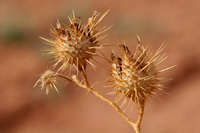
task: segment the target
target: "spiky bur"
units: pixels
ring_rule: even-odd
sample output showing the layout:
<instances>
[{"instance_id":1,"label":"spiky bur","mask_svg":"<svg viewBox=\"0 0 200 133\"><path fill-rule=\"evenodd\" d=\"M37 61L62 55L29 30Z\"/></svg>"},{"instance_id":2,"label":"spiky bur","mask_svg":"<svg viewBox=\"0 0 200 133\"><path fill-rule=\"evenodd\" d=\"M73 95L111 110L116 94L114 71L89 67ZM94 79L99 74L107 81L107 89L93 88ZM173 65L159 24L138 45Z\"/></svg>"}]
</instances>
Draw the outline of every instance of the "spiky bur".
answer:
<instances>
[{"instance_id":1,"label":"spiky bur","mask_svg":"<svg viewBox=\"0 0 200 133\"><path fill-rule=\"evenodd\" d=\"M44 89L47 95L48 95L50 90L52 89L56 91L58 94L58 90L56 86L56 73L50 70L48 70L44 72L41 76L36 82L34 86L34 87L39 86L43 92Z\"/></svg>"},{"instance_id":2,"label":"spiky bur","mask_svg":"<svg viewBox=\"0 0 200 133\"><path fill-rule=\"evenodd\" d=\"M120 45L121 55L122 56L118 56L113 53L111 55L112 64L111 77L111 81L112 85L115 89L115 91L116 95L120 95L131 100L137 104L143 104L147 97L154 95L159 90L162 88L162 81L160 75L160 73L173 67L170 67L162 70L158 70L157 65L158 65L167 58L162 56L161 55L161 54L163 50L163 46L160 47L155 53L156 54L151 54L150 51L141 44L138 44L137 49L136 47L135 53L132 53L126 45L127 44L124 44Z\"/></svg>"},{"instance_id":3,"label":"spiky bur","mask_svg":"<svg viewBox=\"0 0 200 133\"><path fill-rule=\"evenodd\" d=\"M82 23L80 18L75 16L74 12L73 11L73 16L71 19L69 16L69 24L65 25L61 25L61 24L58 20L56 27L51 30L55 39L51 40L40 37L44 40L48 42L48 43L51 47L52 48L48 50L49 54L52 54L54 58L55 62L54 66L59 66L58 71L62 70L66 70L66 68L74 68L78 72L85 71L87 64L93 65L90 60L94 58L92 57L97 54L96 51L97 49L102 48L103 45L101 43L105 36L103 34L111 27L107 28L106 27L99 29L98 26L99 24L107 14L108 10L99 17L100 14L96 11L94 11L93 15L89 18L87 24Z\"/></svg>"}]
</instances>

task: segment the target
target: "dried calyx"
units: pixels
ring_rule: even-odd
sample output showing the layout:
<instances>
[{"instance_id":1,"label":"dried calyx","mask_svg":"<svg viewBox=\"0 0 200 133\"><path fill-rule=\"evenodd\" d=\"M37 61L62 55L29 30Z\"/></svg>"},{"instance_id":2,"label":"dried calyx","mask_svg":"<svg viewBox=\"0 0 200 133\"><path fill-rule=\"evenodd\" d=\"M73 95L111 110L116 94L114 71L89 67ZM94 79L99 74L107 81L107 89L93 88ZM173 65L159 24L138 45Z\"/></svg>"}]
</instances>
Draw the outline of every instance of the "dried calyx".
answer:
<instances>
[{"instance_id":1,"label":"dried calyx","mask_svg":"<svg viewBox=\"0 0 200 133\"><path fill-rule=\"evenodd\" d=\"M39 86L40 86L40 87L42 91L44 90L48 96L50 90L52 89L56 91L58 94L58 90L56 86L56 75L57 77L56 73L50 70L48 70L44 72L36 82L34 86L34 87Z\"/></svg>"},{"instance_id":2,"label":"dried calyx","mask_svg":"<svg viewBox=\"0 0 200 133\"><path fill-rule=\"evenodd\" d=\"M54 56L55 63L54 66L59 66L58 71L63 70L67 70L65 69L69 67L71 71L72 67L76 68L77 72L85 71L87 64L93 65L90 60L94 58L92 57L97 54L96 51L97 49L102 48L102 46L101 41L105 38L104 33L110 29L105 27L103 28L98 28L99 23L103 20L103 18L107 15L108 11L103 14L99 17L99 13L95 11L94 11L93 15L89 18L87 24L82 23L80 18L76 17L74 13L72 18L69 17L69 21L70 23L66 25L61 25L61 24L58 20L56 27L51 30L53 34L54 38L54 40L50 40L43 38L42 39L48 42L48 45L52 46L50 47L52 48L47 51Z\"/></svg>"},{"instance_id":3,"label":"dried calyx","mask_svg":"<svg viewBox=\"0 0 200 133\"><path fill-rule=\"evenodd\" d=\"M162 89L162 81L160 77L160 73L163 71L170 69L171 67L161 70L156 69L158 64L159 64L167 58L160 55L163 50L163 49L162 45L155 53L156 54L151 54L149 50L139 43L135 51L135 53L132 53L126 45L127 44L122 44L121 43L120 48L122 55L118 56L113 53L111 54L112 66L111 75L111 79L110 81L112 85L115 90L116 95L124 96L124 97L129 99L138 104L143 104L147 97L154 95L158 90Z\"/></svg>"}]
</instances>

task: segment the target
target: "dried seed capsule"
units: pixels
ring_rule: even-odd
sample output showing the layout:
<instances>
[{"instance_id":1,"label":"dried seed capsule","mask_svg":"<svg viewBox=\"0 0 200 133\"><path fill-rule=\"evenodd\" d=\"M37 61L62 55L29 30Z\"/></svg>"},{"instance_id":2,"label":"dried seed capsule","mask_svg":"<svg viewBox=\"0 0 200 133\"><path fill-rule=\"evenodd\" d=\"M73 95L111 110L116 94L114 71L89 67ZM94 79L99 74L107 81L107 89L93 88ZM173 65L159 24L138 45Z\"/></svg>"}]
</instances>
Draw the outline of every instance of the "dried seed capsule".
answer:
<instances>
[{"instance_id":1,"label":"dried seed capsule","mask_svg":"<svg viewBox=\"0 0 200 133\"><path fill-rule=\"evenodd\" d=\"M156 66L164 60L162 59L167 59L160 56L160 55L163 49L162 45L158 50L157 50L155 54L151 54L149 50L144 48L145 47L141 44L138 45L134 54L130 52L128 48L125 44L121 44L120 47L121 52L121 56L114 55L112 52L111 56L112 64L111 76L111 80L110 80L112 85L115 89L115 92L120 94L138 104L143 103L146 99L149 96L153 95L161 88L162 84L161 80L160 79L160 75L159 73L163 70L159 71ZM162 69L165 70L167 69Z\"/></svg>"},{"instance_id":2,"label":"dried seed capsule","mask_svg":"<svg viewBox=\"0 0 200 133\"><path fill-rule=\"evenodd\" d=\"M102 21L105 16L107 15L108 11L106 12L98 19L99 13L95 11L91 17L88 20L87 24L82 24L80 18L76 17L74 13L72 18L69 17L69 21L70 23L66 26L61 25L59 21L58 20L56 28L53 28L52 31L53 35L55 38L54 40L50 40L43 38L41 38L49 43L47 44L51 46L51 49L48 50L50 54L52 54L54 57L55 62L54 66L57 66L59 63L59 67L58 71L62 70L66 70L67 67L75 67L77 71L77 72L84 71L86 68L87 64L92 64L90 60L93 59L93 56L96 55L96 51L97 49L102 47L101 43L100 42L103 38L103 33L107 31L110 28L105 28L101 29L97 28L98 24Z\"/></svg>"}]
</instances>

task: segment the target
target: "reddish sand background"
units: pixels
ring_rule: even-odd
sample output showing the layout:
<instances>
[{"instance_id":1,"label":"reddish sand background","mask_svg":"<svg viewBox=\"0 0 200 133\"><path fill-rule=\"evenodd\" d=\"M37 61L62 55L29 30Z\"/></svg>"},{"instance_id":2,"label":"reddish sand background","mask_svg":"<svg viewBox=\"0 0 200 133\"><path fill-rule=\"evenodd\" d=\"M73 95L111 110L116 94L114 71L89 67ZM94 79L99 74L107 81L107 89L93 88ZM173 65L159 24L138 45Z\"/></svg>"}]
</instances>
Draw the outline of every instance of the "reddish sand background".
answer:
<instances>
[{"instance_id":1,"label":"reddish sand background","mask_svg":"<svg viewBox=\"0 0 200 133\"><path fill-rule=\"evenodd\" d=\"M142 129L142 133L199 133L200 127L200 104L199 100L200 92L200 62L199 58L200 48L199 41L200 43L200 18L199 14L200 4L199 0L183 1L174 0L162 1L156 0L148 2L144 0L137 1L131 0L115 1L117 0L85 1L68 1L60 0L56 1L40 0L0 0L0 61L0 99L1 103L0 110L0 133L100 133L108 133L112 132L117 133L129 133L133 132L130 126L112 109L104 103L80 88L76 87L72 84L65 84L61 87L61 93L59 96L52 94L48 97L37 88L32 88L34 83L42 72L48 68L48 58L39 52L44 49L44 43L37 36L48 36L50 25L55 23L58 17L65 22L67 14L68 16L74 8L77 13L84 17L88 16L93 10L104 11L107 9L111 9L110 13L102 24L113 25L113 30L109 33L110 37L108 42L112 42L117 44L125 40L133 49L136 43L135 34L141 35L145 45L149 46L153 49L158 47L162 41L166 41L167 47L165 51L169 58L162 67L178 64L175 69L164 74L168 78L173 78L166 85L165 93L154 98L147 103ZM104 72L104 64L102 61L96 71L90 70L88 71L91 81L103 81L106 74L95 74L100 71ZM10 25L19 26L25 34L19 33L18 40L12 38L15 31L6 29L5 26L9 29ZM100 82L96 85L99 92L108 92ZM135 117L135 111L128 110L130 116ZM109 47L106 52L110 51Z\"/></svg>"}]
</instances>

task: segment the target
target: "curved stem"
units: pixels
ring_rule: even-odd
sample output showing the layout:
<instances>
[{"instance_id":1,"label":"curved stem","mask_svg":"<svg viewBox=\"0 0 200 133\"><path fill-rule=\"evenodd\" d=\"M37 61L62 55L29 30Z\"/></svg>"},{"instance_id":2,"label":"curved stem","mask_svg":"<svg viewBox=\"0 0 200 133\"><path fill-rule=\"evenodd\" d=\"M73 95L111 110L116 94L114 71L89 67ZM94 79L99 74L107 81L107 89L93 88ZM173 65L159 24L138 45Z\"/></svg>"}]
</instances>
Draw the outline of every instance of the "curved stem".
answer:
<instances>
[{"instance_id":1,"label":"curved stem","mask_svg":"<svg viewBox=\"0 0 200 133\"><path fill-rule=\"evenodd\" d=\"M137 133L141 133L140 130L140 126L142 121L144 109L144 104L139 105L138 118L136 122L133 122L121 109L117 104L111 101L107 98L102 95L93 88L90 85L87 78L86 74L83 71L82 73L84 80L85 84L83 84L77 79L76 75L73 75L72 78L70 78L66 76L59 74L57 74L57 76L73 82L78 86L82 88L85 88L86 89L92 94L98 98L112 107L117 112L121 115L121 117L125 119L131 126L135 131Z\"/></svg>"},{"instance_id":2,"label":"curved stem","mask_svg":"<svg viewBox=\"0 0 200 133\"><path fill-rule=\"evenodd\" d=\"M138 106L139 106L138 109L138 117L136 122L136 126L135 129L136 133L140 133L141 131L141 124L143 117L144 113L144 109L145 101L141 102L140 102Z\"/></svg>"},{"instance_id":3,"label":"curved stem","mask_svg":"<svg viewBox=\"0 0 200 133\"><path fill-rule=\"evenodd\" d=\"M137 125L135 123L131 121L129 117L123 112L117 104L111 101L99 93L100 92L95 91L95 89L91 87L90 87L89 83L87 79L87 77L83 71L83 77L85 81L85 84L81 84L78 80L75 75L71 77L73 78L72 79L76 84L77 85L82 88L85 88L86 89L92 94L99 98L99 99L103 101L115 109L132 127L134 127Z\"/></svg>"},{"instance_id":4,"label":"curved stem","mask_svg":"<svg viewBox=\"0 0 200 133\"><path fill-rule=\"evenodd\" d=\"M138 114L138 118L136 122L136 124L140 127L142 120L144 112L144 102L143 102L139 104Z\"/></svg>"}]
</instances>

